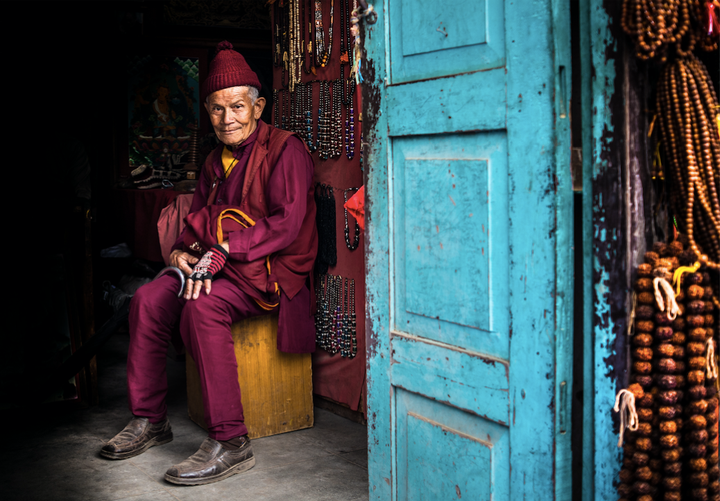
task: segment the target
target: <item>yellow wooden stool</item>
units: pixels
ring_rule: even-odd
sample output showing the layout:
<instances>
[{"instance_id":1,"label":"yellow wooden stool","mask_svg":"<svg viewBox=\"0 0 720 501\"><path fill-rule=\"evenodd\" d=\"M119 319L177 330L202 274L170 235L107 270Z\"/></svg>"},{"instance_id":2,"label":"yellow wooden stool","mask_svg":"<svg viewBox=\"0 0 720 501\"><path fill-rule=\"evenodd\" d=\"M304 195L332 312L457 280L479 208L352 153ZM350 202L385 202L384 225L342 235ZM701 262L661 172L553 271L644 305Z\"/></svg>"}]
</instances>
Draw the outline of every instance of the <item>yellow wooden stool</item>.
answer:
<instances>
[{"instance_id":1,"label":"yellow wooden stool","mask_svg":"<svg viewBox=\"0 0 720 501\"><path fill-rule=\"evenodd\" d=\"M251 318L232 324L232 331L235 352L238 365L238 378L241 389L245 421L251 439L312 427L314 422L311 362L311 354L288 354L277 350L277 330L278 318L276 314ZM188 353L186 360L188 404L189 417L196 423L206 429L200 381L195 363Z\"/></svg>"}]
</instances>

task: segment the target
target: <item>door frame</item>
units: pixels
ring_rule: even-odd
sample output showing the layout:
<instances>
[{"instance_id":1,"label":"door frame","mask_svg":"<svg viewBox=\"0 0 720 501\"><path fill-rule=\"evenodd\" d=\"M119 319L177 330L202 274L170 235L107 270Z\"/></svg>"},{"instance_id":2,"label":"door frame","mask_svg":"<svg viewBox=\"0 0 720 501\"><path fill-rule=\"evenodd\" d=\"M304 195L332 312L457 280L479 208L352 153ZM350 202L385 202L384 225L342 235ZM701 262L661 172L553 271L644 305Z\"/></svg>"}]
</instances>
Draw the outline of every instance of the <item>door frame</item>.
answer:
<instances>
[{"instance_id":1,"label":"door frame","mask_svg":"<svg viewBox=\"0 0 720 501\"><path fill-rule=\"evenodd\" d=\"M372 41L377 36L383 40L382 49L389 44L388 0L375 3L378 21L375 25L363 25L363 48L365 52L362 64L363 144L365 163L364 182L366 189L366 277L368 288L366 311L367 383L375 389L367 395L368 449L371 499L394 499L396 480L392 477L395 437L391 430L395 419L393 406L387 413L378 413L373 410L387 405L392 391L389 374L375 368L375 362L390 356L388 340L382 338L390 325L391 294L388 285L389 260L392 252L389 238L382 238L392 233L392 222L386 209L393 202L391 184L387 174L391 153L385 141L375 135L376 130L387 130L388 124L382 106L389 64L385 56ZM572 499L571 407L573 356L573 292L574 257L573 198L570 165L571 150L569 117L572 75L570 43L570 13L564 0L545 0L544 7L551 11L552 27L550 35L553 48L552 59L555 72L554 102L556 147L554 155L555 171L550 173L556 194L554 216L566 224L555 226L555 294L553 300L555 371L547 377L556 380L551 404L554 421L554 476L548 483L555 499ZM527 16L529 21L543 6L526 4L512 7L514 15ZM373 482L374 472L380 481ZM373 163L381 164L379 170Z\"/></svg>"}]
</instances>

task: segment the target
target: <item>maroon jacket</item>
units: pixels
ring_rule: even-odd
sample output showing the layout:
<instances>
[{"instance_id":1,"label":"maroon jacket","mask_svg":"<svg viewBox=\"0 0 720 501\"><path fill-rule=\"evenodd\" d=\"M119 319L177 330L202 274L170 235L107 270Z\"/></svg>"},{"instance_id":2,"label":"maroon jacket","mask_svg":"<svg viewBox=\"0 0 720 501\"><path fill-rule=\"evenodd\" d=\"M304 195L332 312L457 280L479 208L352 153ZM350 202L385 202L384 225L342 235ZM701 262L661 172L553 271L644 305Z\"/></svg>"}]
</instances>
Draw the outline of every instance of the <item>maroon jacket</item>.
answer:
<instances>
[{"instance_id":1,"label":"maroon jacket","mask_svg":"<svg viewBox=\"0 0 720 501\"><path fill-rule=\"evenodd\" d=\"M278 349L291 352L308 352L314 350L314 324L310 310L314 297L309 284L317 250L316 212L312 179L312 160L303 142L293 134L258 121L257 129L235 153L238 162L226 180L221 162L222 144L208 156L189 215L185 218L186 228L174 248L182 247L198 257L219 241L230 240L230 257L222 274L268 309L275 305L280 304L280 318L278 330Z\"/></svg>"}]
</instances>

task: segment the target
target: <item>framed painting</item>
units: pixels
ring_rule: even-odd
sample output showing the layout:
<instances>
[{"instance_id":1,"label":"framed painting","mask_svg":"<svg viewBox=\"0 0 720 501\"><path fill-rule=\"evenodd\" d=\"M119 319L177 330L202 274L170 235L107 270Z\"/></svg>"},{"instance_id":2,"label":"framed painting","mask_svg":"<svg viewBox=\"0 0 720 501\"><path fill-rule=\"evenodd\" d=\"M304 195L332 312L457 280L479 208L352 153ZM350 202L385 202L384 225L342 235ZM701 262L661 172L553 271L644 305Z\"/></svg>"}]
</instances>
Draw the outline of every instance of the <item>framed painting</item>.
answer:
<instances>
[{"instance_id":1,"label":"framed painting","mask_svg":"<svg viewBox=\"0 0 720 501\"><path fill-rule=\"evenodd\" d=\"M190 148L193 129L199 127L201 118L199 97L200 85L206 57L205 51L188 49L174 54L155 54L135 55L128 58L127 74L128 84L127 89L128 173L141 164L158 168L170 169L174 166L184 164Z\"/></svg>"}]
</instances>

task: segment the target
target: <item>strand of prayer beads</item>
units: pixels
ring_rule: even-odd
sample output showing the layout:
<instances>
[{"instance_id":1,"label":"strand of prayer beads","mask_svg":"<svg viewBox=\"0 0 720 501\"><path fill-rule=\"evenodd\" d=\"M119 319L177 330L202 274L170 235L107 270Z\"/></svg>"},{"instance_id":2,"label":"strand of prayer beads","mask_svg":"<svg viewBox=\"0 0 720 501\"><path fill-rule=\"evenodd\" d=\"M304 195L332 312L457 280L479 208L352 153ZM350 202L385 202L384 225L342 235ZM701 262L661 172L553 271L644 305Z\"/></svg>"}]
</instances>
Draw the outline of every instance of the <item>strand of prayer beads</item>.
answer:
<instances>
[{"instance_id":1,"label":"strand of prayer beads","mask_svg":"<svg viewBox=\"0 0 720 501\"><path fill-rule=\"evenodd\" d=\"M319 347L332 355L338 353L344 358L354 358L357 354L356 312L355 305L355 283L354 279L327 274L317 275L316 284L316 292L317 310L315 315L316 333L316 342Z\"/></svg>"},{"instance_id":2,"label":"strand of prayer beads","mask_svg":"<svg viewBox=\"0 0 720 501\"><path fill-rule=\"evenodd\" d=\"M330 22L328 30L328 40L326 44L325 39L325 30L323 22L322 0L315 0L315 65L324 68L328 64L332 50L333 36L334 1L331 1L330 14Z\"/></svg>"},{"instance_id":3,"label":"strand of prayer beads","mask_svg":"<svg viewBox=\"0 0 720 501\"><path fill-rule=\"evenodd\" d=\"M657 106L660 129L661 148L664 154L664 176L668 181L670 196L670 208L675 215L680 231L687 235L690 247L700 262L713 269L720 269L720 203L718 197L720 190L720 139L717 120L718 100L711 80L704 65L694 55L676 59L664 69L658 85Z\"/></svg>"},{"instance_id":4,"label":"strand of prayer beads","mask_svg":"<svg viewBox=\"0 0 720 501\"><path fill-rule=\"evenodd\" d=\"M672 46L679 56L688 56L696 47L708 51L716 50L718 46L718 12L720 8L711 0L625 0L622 7L621 24L624 31L633 38L637 50L636 55L639 59L646 60L656 58L661 62L667 61L669 50Z\"/></svg>"}]
</instances>

